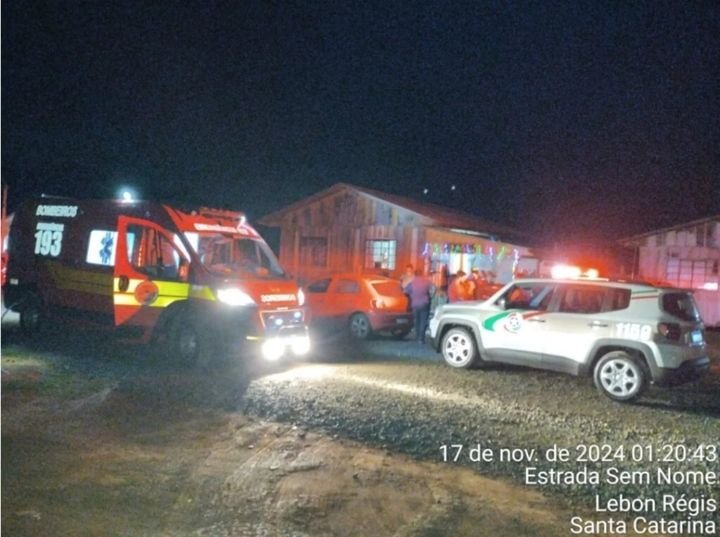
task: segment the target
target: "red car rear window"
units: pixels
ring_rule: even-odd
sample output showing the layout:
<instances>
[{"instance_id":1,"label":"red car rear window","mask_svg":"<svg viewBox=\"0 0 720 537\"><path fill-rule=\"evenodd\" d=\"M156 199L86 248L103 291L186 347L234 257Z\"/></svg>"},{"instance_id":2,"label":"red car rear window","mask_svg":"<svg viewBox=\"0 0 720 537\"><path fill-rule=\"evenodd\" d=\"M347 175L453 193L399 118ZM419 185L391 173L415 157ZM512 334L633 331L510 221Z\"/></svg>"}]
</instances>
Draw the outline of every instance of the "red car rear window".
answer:
<instances>
[{"instance_id":1,"label":"red car rear window","mask_svg":"<svg viewBox=\"0 0 720 537\"><path fill-rule=\"evenodd\" d=\"M386 282L371 282L371 285L379 295L384 296L404 296L399 282L391 281Z\"/></svg>"}]
</instances>

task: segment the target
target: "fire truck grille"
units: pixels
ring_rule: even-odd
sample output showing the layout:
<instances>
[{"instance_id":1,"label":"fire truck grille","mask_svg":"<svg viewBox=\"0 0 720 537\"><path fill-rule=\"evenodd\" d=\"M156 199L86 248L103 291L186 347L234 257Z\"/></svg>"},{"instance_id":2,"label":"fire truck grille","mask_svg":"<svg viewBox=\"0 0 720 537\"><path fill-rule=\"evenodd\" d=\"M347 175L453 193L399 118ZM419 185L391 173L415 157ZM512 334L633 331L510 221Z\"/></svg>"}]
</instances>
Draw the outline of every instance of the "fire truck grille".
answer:
<instances>
[{"instance_id":1,"label":"fire truck grille","mask_svg":"<svg viewBox=\"0 0 720 537\"><path fill-rule=\"evenodd\" d=\"M262 317L265 327L270 328L278 328L303 324L304 316L302 310L288 310L284 311L263 312Z\"/></svg>"}]
</instances>

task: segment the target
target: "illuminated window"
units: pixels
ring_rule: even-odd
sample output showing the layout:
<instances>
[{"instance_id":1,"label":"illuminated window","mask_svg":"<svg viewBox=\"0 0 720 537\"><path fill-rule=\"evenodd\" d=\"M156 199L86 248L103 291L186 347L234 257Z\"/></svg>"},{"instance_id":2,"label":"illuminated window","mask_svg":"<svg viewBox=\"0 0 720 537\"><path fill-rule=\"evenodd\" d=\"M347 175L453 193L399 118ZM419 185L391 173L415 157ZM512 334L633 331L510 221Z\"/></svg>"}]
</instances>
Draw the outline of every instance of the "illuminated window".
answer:
<instances>
[{"instance_id":1,"label":"illuminated window","mask_svg":"<svg viewBox=\"0 0 720 537\"><path fill-rule=\"evenodd\" d=\"M667 262L666 280L676 286L683 288L702 288L708 283L717 282L718 278L716 260L683 260L675 258L669 258Z\"/></svg>"},{"instance_id":2,"label":"illuminated window","mask_svg":"<svg viewBox=\"0 0 720 537\"><path fill-rule=\"evenodd\" d=\"M301 266L326 267L328 258L327 245L327 239L322 237L301 237L300 242L300 262Z\"/></svg>"},{"instance_id":3,"label":"illuminated window","mask_svg":"<svg viewBox=\"0 0 720 537\"><path fill-rule=\"evenodd\" d=\"M92 264L110 266L114 266L117 240L117 232L108 230L92 230L90 234L86 256L86 262Z\"/></svg>"},{"instance_id":4,"label":"illuminated window","mask_svg":"<svg viewBox=\"0 0 720 537\"><path fill-rule=\"evenodd\" d=\"M392 270L396 267L396 240L366 240L365 257L365 268L387 269Z\"/></svg>"}]
</instances>

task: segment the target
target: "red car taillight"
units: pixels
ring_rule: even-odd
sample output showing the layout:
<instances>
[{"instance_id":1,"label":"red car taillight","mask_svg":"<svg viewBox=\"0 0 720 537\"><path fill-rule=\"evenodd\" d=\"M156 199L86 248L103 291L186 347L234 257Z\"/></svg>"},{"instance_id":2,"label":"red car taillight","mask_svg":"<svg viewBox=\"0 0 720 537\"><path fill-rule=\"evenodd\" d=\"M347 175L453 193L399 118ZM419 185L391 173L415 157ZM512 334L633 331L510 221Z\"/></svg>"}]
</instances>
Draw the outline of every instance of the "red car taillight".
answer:
<instances>
[{"instance_id":1,"label":"red car taillight","mask_svg":"<svg viewBox=\"0 0 720 537\"><path fill-rule=\"evenodd\" d=\"M681 332L680 325L676 323L658 323L658 333L667 339L675 341L679 341L681 337Z\"/></svg>"}]
</instances>

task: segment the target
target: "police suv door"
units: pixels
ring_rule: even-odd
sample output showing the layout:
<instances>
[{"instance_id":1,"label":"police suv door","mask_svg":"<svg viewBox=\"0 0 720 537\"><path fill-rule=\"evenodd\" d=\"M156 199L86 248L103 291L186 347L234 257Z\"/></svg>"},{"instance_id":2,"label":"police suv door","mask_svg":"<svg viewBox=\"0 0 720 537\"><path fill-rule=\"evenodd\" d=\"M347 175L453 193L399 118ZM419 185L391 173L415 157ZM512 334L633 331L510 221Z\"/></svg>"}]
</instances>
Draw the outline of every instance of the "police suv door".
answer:
<instances>
[{"instance_id":1,"label":"police suv door","mask_svg":"<svg viewBox=\"0 0 720 537\"><path fill-rule=\"evenodd\" d=\"M540 365L543 353L545 333L546 311L551 300L556 286L554 282L518 281L503 294L496 303L503 311L486 317L482 324L481 332L485 354L492 360L513 364L536 366Z\"/></svg>"},{"instance_id":2,"label":"police suv door","mask_svg":"<svg viewBox=\"0 0 720 537\"><path fill-rule=\"evenodd\" d=\"M571 373L576 373L580 364L584 362L597 341L611 336L612 324L606 313L610 308L607 301L612 298L609 288L602 286L565 283L559 287L549 313L545 317L545 333L543 363L544 368Z\"/></svg>"}]
</instances>

